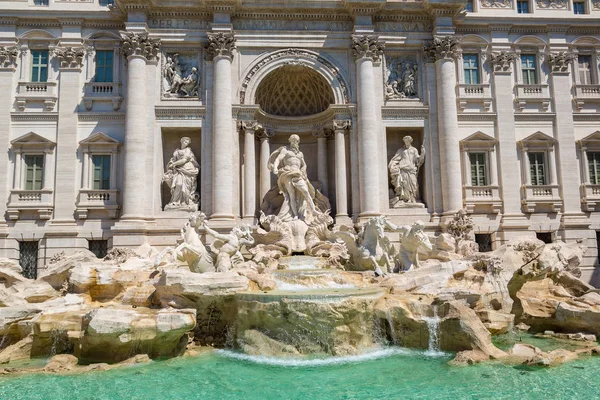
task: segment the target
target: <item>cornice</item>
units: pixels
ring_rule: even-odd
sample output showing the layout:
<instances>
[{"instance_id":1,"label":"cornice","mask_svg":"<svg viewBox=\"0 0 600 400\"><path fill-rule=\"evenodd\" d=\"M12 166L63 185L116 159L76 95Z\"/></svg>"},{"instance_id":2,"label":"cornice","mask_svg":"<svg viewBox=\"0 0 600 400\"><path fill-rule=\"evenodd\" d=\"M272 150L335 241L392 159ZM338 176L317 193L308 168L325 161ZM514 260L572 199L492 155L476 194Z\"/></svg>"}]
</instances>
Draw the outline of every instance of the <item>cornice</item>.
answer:
<instances>
[{"instance_id":1,"label":"cornice","mask_svg":"<svg viewBox=\"0 0 600 400\"><path fill-rule=\"evenodd\" d=\"M597 124L600 119L600 114L598 113L588 113L584 114L580 113L574 113L573 116L573 120L577 122L592 122L596 124Z\"/></svg>"},{"instance_id":2,"label":"cornice","mask_svg":"<svg viewBox=\"0 0 600 400\"><path fill-rule=\"evenodd\" d=\"M542 121L547 122L551 122L555 120L555 113L530 113L532 114L524 113L518 113L513 115L516 122L520 121L527 122L538 122Z\"/></svg>"},{"instance_id":3,"label":"cornice","mask_svg":"<svg viewBox=\"0 0 600 400\"><path fill-rule=\"evenodd\" d=\"M58 122L58 112L39 112L41 113L36 112L28 113L19 112L11 113L11 121L14 122Z\"/></svg>"},{"instance_id":4,"label":"cornice","mask_svg":"<svg viewBox=\"0 0 600 400\"><path fill-rule=\"evenodd\" d=\"M415 107L395 107L385 106L381 108L382 115L382 119L387 120L396 120L416 119L421 120L428 119L430 114L429 108L425 106Z\"/></svg>"},{"instance_id":5,"label":"cornice","mask_svg":"<svg viewBox=\"0 0 600 400\"><path fill-rule=\"evenodd\" d=\"M156 120L200 120L205 119L206 113L206 108L203 106L179 106L175 107L169 106L155 106L155 114Z\"/></svg>"},{"instance_id":6,"label":"cornice","mask_svg":"<svg viewBox=\"0 0 600 400\"><path fill-rule=\"evenodd\" d=\"M102 120L103 121L111 120L116 121L125 121L125 113L117 112L87 112L83 113L78 113L78 122L94 122Z\"/></svg>"},{"instance_id":7,"label":"cornice","mask_svg":"<svg viewBox=\"0 0 600 400\"><path fill-rule=\"evenodd\" d=\"M457 115L458 121L465 122L482 122L480 121L494 122L498 116L494 113L460 113Z\"/></svg>"}]
</instances>

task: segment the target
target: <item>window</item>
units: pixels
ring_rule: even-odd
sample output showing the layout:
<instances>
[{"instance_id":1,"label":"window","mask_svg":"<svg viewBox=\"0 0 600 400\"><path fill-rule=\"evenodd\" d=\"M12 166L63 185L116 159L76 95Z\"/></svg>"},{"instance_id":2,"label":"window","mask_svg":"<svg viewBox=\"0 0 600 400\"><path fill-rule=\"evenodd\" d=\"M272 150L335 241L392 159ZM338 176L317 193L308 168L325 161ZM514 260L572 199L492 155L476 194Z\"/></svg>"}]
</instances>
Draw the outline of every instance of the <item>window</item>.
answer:
<instances>
[{"instance_id":1,"label":"window","mask_svg":"<svg viewBox=\"0 0 600 400\"><path fill-rule=\"evenodd\" d=\"M487 186L486 165L486 153L469 153L470 164L471 170L471 186Z\"/></svg>"},{"instance_id":2,"label":"window","mask_svg":"<svg viewBox=\"0 0 600 400\"><path fill-rule=\"evenodd\" d=\"M114 5L114 0L99 0L99 5L101 6L105 6Z\"/></svg>"},{"instance_id":3,"label":"window","mask_svg":"<svg viewBox=\"0 0 600 400\"><path fill-rule=\"evenodd\" d=\"M48 76L48 50L32 50L32 73L31 82L47 82Z\"/></svg>"},{"instance_id":4,"label":"window","mask_svg":"<svg viewBox=\"0 0 600 400\"><path fill-rule=\"evenodd\" d=\"M22 273L24 277L31 279L37 279L37 270L38 248L38 241L19 241L19 263L22 269Z\"/></svg>"},{"instance_id":5,"label":"window","mask_svg":"<svg viewBox=\"0 0 600 400\"><path fill-rule=\"evenodd\" d=\"M530 166L531 185L537 186L542 185L546 185L546 174L545 157L545 153L541 152L537 152L533 153L528 153Z\"/></svg>"},{"instance_id":6,"label":"window","mask_svg":"<svg viewBox=\"0 0 600 400\"><path fill-rule=\"evenodd\" d=\"M473 0L468 0L465 6L464 10L468 12L473 12Z\"/></svg>"},{"instance_id":7,"label":"window","mask_svg":"<svg viewBox=\"0 0 600 400\"><path fill-rule=\"evenodd\" d=\"M103 258L107 255L108 245L108 241L106 240L88 240L89 250L96 255L97 258Z\"/></svg>"},{"instance_id":8,"label":"window","mask_svg":"<svg viewBox=\"0 0 600 400\"><path fill-rule=\"evenodd\" d=\"M110 189L110 173L111 155L92 155L93 173L93 189L98 190L106 190Z\"/></svg>"},{"instance_id":9,"label":"window","mask_svg":"<svg viewBox=\"0 0 600 400\"><path fill-rule=\"evenodd\" d=\"M48 6L49 4L49 0L34 0L34 5L39 6Z\"/></svg>"},{"instance_id":10,"label":"window","mask_svg":"<svg viewBox=\"0 0 600 400\"><path fill-rule=\"evenodd\" d=\"M26 176L25 177L25 190L41 190L43 186L43 167L44 155L25 155Z\"/></svg>"},{"instance_id":11,"label":"window","mask_svg":"<svg viewBox=\"0 0 600 400\"><path fill-rule=\"evenodd\" d=\"M553 232L536 232L536 238L540 240L546 244L549 244L554 242L553 237Z\"/></svg>"},{"instance_id":12,"label":"window","mask_svg":"<svg viewBox=\"0 0 600 400\"><path fill-rule=\"evenodd\" d=\"M589 169L589 180L592 185L600 185L600 152L587 152L588 163Z\"/></svg>"},{"instance_id":13,"label":"window","mask_svg":"<svg viewBox=\"0 0 600 400\"><path fill-rule=\"evenodd\" d=\"M536 54L522 54L521 57L521 68L523 80L523 83L527 85L534 85L538 84L537 76L536 59Z\"/></svg>"},{"instance_id":14,"label":"window","mask_svg":"<svg viewBox=\"0 0 600 400\"><path fill-rule=\"evenodd\" d=\"M490 234L475 234L475 242L478 244L479 248L479 252L489 252L493 250L492 247L492 235Z\"/></svg>"},{"instance_id":15,"label":"window","mask_svg":"<svg viewBox=\"0 0 600 400\"><path fill-rule=\"evenodd\" d=\"M479 59L478 54L463 54L463 64L465 80L465 84L480 84L479 71Z\"/></svg>"},{"instance_id":16,"label":"window","mask_svg":"<svg viewBox=\"0 0 600 400\"><path fill-rule=\"evenodd\" d=\"M574 14L586 14L585 9L585 2L583 1L573 1L573 8Z\"/></svg>"},{"instance_id":17,"label":"window","mask_svg":"<svg viewBox=\"0 0 600 400\"><path fill-rule=\"evenodd\" d=\"M529 0L517 0L517 12L520 13L530 13L530 9Z\"/></svg>"},{"instance_id":18,"label":"window","mask_svg":"<svg viewBox=\"0 0 600 400\"><path fill-rule=\"evenodd\" d=\"M586 85L593 84L594 78L592 71L592 55L578 55L578 66L580 82L581 84Z\"/></svg>"},{"instance_id":19,"label":"window","mask_svg":"<svg viewBox=\"0 0 600 400\"><path fill-rule=\"evenodd\" d=\"M114 52L101 50L96 52L96 63L95 76L94 80L97 82L113 82L113 60Z\"/></svg>"}]
</instances>

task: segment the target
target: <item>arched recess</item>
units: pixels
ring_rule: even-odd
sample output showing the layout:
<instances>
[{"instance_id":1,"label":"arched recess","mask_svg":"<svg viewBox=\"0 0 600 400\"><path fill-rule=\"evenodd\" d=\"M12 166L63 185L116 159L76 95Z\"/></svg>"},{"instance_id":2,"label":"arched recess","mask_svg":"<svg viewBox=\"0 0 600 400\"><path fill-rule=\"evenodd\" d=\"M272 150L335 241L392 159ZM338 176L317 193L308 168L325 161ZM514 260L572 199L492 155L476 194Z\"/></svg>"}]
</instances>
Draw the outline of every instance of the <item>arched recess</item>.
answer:
<instances>
[{"instance_id":1,"label":"arched recess","mask_svg":"<svg viewBox=\"0 0 600 400\"><path fill-rule=\"evenodd\" d=\"M284 65L298 65L308 67L322 76L330 85L334 95L335 104L347 104L351 103L351 96L348 85L339 68L333 64L334 63L315 52L302 49L290 48L277 51L264 55L258 59L245 71L243 80L238 90L238 97L240 104L254 104L256 96L256 92L261 81L272 72Z\"/></svg>"},{"instance_id":2,"label":"arched recess","mask_svg":"<svg viewBox=\"0 0 600 400\"><path fill-rule=\"evenodd\" d=\"M44 40L53 40L58 38L48 31L39 29L33 29L25 32L18 38L21 39Z\"/></svg>"}]
</instances>

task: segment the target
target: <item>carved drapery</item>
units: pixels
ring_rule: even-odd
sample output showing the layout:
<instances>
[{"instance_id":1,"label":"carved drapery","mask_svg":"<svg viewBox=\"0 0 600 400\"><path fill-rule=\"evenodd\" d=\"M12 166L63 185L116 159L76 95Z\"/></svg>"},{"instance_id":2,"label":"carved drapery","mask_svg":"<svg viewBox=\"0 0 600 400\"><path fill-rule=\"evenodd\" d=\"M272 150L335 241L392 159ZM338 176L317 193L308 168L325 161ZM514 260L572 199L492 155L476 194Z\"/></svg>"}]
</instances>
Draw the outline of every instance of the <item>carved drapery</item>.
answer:
<instances>
[{"instance_id":1,"label":"carved drapery","mask_svg":"<svg viewBox=\"0 0 600 400\"><path fill-rule=\"evenodd\" d=\"M547 60L552 72L559 72L563 73L568 72L569 66L570 63L577 59L577 55L571 52L559 52L557 53L549 53L547 56Z\"/></svg>"},{"instance_id":2,"label":"carved drapery","mask_svg":"<svg viewBox=\"0 0 600 400\"><path fill-rule=\"evenodd\" d=\"M353 55L355 59L370 58L374 61L379 61L384 51L385 47L385 43L379 40L378 36L366 35L352 35L352 49Z\"/></svg>"},{"instance_id":3,"label":"carved drapery","mask_svg":"<svg viewBox=\"0 0 600 400\"><path fill-rule=\"evenodd\" d=\"M513 63L518 57L517 53L511 52L502 51L500 52L495 52L490 55L490 63L493 68L493 72L503 72L508 73L512 72L512 67Z\"/></svg>"},{"instance_id":4,"label":"carved drapery","mask_svg":"<svg viewBox=\"0 0 600 400\"><path fill-rule=\"evenodd\" d=\"M460 38L453 36L446 36L442 37L436 37L430 42L424 45L424 52L427 58L435 62L442 59L457 59L461 57L461 53L459 47Z\"/></svg>"},{"instance_id":5,"label":"carved drapery","mask_svg":"<svg viewBox=\"0 0 600 400\"><path fill-rule=\"evenodd\" d=\"M158 57L160 45L160 38L151 38L146 34L139 34L131 32L122 32L121 35L122 40L121 47L122 52L126 57L135 56L140 56L145 58L148 60L156 60Z\"/></svg>"},{"instance_id":6,"label":"carved drapery","mask_svg":"<svg viewBox=\"0 0 600 400\"><path fill-rule=\"evenodd\" d=\"M537 7L541 9L566 9L568 4L568 0L537 0Z\"/></svg>"},{"instance_id":7,"label":"carved drapery","mask_svg":"<svg viewBox=\"0 0 600 400\"><path fill-rule=\"evenodd\" d=\"M71 47L67 47L63 49L59 48L54 49L54 55L59 59L61 68L81 68L83 63L83 59L85 55L85 51L83 47L76 47L78 48Z\"/></svg>"},{"instance_id":8,"label":"carved drapery","mask_svg":"<svg viewBox=\"0 0 600 400\"><path fill-rule=\"evenodd\" d=\"M206 53L206 58L211 61L218 56L224 56L233 59L233 52L236 48L235 42L236 42L234 35L231 33L211 33L207 33L208 41L205 47Z\"/></svg>"},{"instance_id":9,"label":"carved drapery","mask_svg":"<svg viewBox=\"0 0 600 400\"><path fill-rule=\"evenodd\" d=\"M0 68L12 68L16 67L16 61L19 54L17 47L8 47L0 46Z\"/></svg>"}]
</instances>

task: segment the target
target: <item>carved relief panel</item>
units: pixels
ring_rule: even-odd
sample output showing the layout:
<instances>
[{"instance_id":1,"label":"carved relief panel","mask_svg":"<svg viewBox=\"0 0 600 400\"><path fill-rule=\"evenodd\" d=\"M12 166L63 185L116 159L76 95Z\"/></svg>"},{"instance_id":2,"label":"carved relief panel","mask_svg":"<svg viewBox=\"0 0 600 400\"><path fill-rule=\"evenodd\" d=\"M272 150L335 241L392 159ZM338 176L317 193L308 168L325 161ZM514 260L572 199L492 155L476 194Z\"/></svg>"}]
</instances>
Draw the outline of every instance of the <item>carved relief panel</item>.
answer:
<instances>
[{"instance_id":1,"label":"carved relief panel","mask_svg":"<svg viewBox=\"0 0 600 400\"><path fill-rule=\"evenodd\" d=\"M416 54L399 55L386 55L385 60L385 69L384 80L385 96L386 100L419 100L420 96L420 71L419 62Z\"/></svg>"},{"instance_id":2,"label":"carved relief panel","mask_svg":"<svg viewBox=\"0 0 600 400\"><path fill-rule=\"evenodd\" d=\"M199 56L198 52L172 51L167 51L162 59L161 76L161 94L163 99L190 98L199 98L200 88L200 81Z\"/></svg>"}]
</instances>

